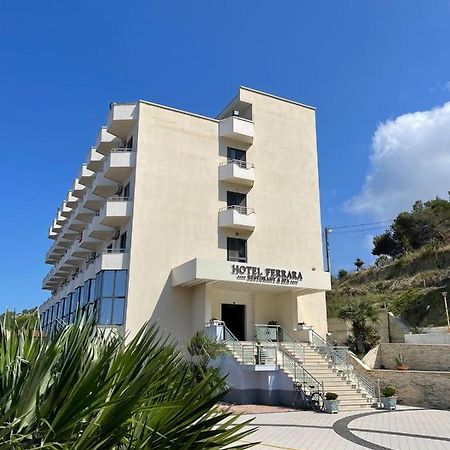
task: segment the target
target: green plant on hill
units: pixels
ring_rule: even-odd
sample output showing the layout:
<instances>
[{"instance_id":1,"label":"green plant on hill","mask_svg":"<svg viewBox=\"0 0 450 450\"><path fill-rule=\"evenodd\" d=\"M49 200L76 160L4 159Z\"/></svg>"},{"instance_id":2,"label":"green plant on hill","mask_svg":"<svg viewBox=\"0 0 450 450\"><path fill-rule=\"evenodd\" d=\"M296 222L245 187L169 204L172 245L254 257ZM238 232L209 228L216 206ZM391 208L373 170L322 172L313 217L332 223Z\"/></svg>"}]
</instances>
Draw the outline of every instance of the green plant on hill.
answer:
<instances>
[{"instance_id":1,"label":"green plant on hill","mask_svg":"<svg viewBox=\"0 0 450 450\"><path fill-rule=\"evenodd\" d=\"M447 244L450 240L450 201L439 198L437 198L426 202L418 201L413 205L411 212L403 212L398 215L389 229L382 234L374 237L372 254L377 255L385 255L396 258L409 252L417 250L429 245L442 244Z\"/></svg>"},{"instance_id":2,"label":"green plant on hill","mask_svg":"<svg viewBox=\"0 0 450 450\"><path fill-rule=\"evenodd\" d=\"M251 444L239 445L234 443L248 434L230 413L215 406L225 393L223 380L214 372L206 372L199 383L190 363L185 361L172 342L161 337L158 328L147 323L126 346L122 337L113 333L106 334L82 317L60 331L52 339L42 334L34 319L19 327L13 316L5 315L0 327L0 449L26 449L30 448L80 450L102 449L125 450L139 448L194 449L245 448Z\"/></svg>"},{"instance_id":3,"label":"green plant on hill","mask_svg":"<svg viewBox=\"0 0 450 450\"><path fill-rule=\"evenodd\" d=\"M344 320L351 322L352 327L353 339L350 339L348 343L357 354L364 354L378 342L379 338L375 330L374 325L378 322L380 310L375 303L366 298L360 299L352 299L342 306L339 310L339 317Z\"/></svg>"}]
</instances>

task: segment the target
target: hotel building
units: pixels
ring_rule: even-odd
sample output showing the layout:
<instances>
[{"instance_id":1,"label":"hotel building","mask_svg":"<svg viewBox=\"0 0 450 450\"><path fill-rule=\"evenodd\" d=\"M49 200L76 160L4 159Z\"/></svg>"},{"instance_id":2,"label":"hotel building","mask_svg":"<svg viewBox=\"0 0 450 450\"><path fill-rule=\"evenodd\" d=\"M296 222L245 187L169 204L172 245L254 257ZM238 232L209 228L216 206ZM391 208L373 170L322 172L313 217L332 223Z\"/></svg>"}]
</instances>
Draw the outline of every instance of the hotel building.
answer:
<instances>
[{"instance_id":1,"label":"hotel building","mask_svg":"<svg viewBox=\"0 0 450 450\"><path fill-rule=\"evenodd\" d=\"M148 319L183 343L206 324L224 324L232 340L243 343L259 340L258 327L272 323L301 340L305 324L316 336L325 337L327 330L325 292L330 289L330 276L323 268L315 120L315 111L312 107L241 86L235 98L214 118L144 101L111 104L107 124L99 130L95 146L91 148L50 226L49 234L52 244L44 260L53 266L43 281L43 288L51 291L51 296L40 308L44 329L48 332L58 323L70 323L79 307L94 313L99 326L118 327L133 336Z\"/></svg>"}]
</instances>

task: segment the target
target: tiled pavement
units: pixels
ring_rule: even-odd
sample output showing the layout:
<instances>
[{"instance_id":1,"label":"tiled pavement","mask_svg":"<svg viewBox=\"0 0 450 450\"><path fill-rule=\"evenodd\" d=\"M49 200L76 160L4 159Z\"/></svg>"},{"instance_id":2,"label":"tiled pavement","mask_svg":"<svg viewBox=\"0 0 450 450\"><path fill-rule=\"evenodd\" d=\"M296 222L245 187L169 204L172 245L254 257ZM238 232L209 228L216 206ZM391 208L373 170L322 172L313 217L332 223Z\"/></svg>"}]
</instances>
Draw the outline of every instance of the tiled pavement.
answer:
<instances>
[{"instance_id":1,"label":"tiled pavement","mask_svg":"<svg viewBox=\"0 0 450 450\"><path fill-rule=\"evenodd\" d=\"M258 427L257 431L245 439L245 442L262 442L253 448L257 450L272 450L276 449L293 450L319 450L364 449L383 450L387 449L410 450L450 450L450 411L428 410L404 407L400 407L397 411L387 412L378 411L350 412L331 415L306 411L284 412L244 415L242 420L254 417L253 424Z\"/></svg>"}]
</instances>

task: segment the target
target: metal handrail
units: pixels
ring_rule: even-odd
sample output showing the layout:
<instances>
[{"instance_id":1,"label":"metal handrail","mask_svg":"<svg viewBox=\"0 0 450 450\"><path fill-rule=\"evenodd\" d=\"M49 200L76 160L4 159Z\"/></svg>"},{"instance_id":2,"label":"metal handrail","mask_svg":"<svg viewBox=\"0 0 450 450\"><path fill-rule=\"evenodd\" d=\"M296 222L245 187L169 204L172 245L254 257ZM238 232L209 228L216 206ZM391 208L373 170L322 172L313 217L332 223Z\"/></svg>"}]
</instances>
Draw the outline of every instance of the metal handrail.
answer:
<instances>
[{"instance_id":1,"label":"metal handrail","mask_svg":"<svg viewBox=\"0 0 450 450\"><path fill-rule=\"evenodd\" d=\"M128 253L128 250L125 248L112 248L108 249L104 249L102 253L105 254L121 254Z\"/></svg>"},{"instance_id":2,"label":"metal handrail","mask_svg":"<svg viewBox=\"0 0 450 450\"><path fill-rule=\"evenodd\" d=\"M281 325L277 325L255 324L257 339L264 342L277 342L280 344L286 344L282 346L280 345L281 349L290 354L298 361L305 361L305 345L299 342L285 329ZM275 332L275 339L272 339L273 333L273 329Z\"/></svg>"},{"instance_id":3,"label":"metal handrail","mask_svg":"<svg viewBox=\"0 0 450 450\"><path fill-rule=\"evenodd\" d=\"M241 168L245 169L249 169L254 168L254 164L246 161L234 159L227 159L229 160L220 163L219 166L222 166L230 164L234 164Z\"/></svg>"},{"instance_id":4,"label":"metal handrail","mask_svg":"<svg viewBox=\"0 0 450 450\"><path fill-rule=\"evenodd\" d=\"M128 148L124 147L125 148L118 147L116 148L111 149L111 153L129 152L132 152L133 150L132 148Z\"/></svg>"},{"instance_id":5,"label":"metal handrail","mask_svg":"<svg viewBox=\"0 0 450 450\"><path fill-rule=\"evenodd\" d=\"M111 196L107 197L107 201L128 201L132 199L128 196L112 195L114 196Z\"/></svg>"},{"instance_id":6,"label":"metal handrail","mask_svg":"<svg viewBox=\"0 0 450 450\"><path fill-rule=\"evenodd\" d=\"M230 209L237 211L239 214L248 215L255 213L255 209L253 208L249 208L245 206L237 205L229 205L231 206L224 207L219 209L220 212L229 210Z\"/></svg>"},{"instance_id":7,"label":"metal handrail","mask_svg":"<svg viewBox=\"0 0 450 450\"><path fill-rule=\"evenodd\" d=\"M358 390L364 389L373 399L377 398L376 390L376 386L373 380L369 377L357 372L353 366L348 361L348 347L344 346L333 346L331 345L311 328L311 343L317 352L327 357L335 369L340 372L357 387Z\"/></svg>"}]
</instances>

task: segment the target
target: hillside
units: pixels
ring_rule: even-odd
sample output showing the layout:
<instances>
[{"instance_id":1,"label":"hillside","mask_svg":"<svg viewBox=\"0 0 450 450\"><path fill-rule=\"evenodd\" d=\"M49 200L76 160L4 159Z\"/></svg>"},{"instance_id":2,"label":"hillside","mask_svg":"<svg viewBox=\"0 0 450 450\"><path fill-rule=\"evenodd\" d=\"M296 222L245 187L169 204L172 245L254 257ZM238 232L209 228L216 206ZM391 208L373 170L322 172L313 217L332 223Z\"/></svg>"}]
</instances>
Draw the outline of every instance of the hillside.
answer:
<instances>
[{"instance_id":1,"label":"hillside","mask_svg":"<svg viewBox=\"0 0 450 450\"><path fill-rule=\"evenodd\" d=\"M327 294L328 317L337 317L339 307L351 298L366 298L402 318L411 327L442 326L447 324L442 292L446 291L450 293L450 201L437 198L426 202L417 201L409 212L403 212L398 215L389 229L374 238L372 254L378 256L375 265L364 269L362 260L356 259L355 264L361 270L350 273L340 270L339 279L333 279L333 291Z\"/></svg>"},{"instance_id":2,"label":"hillside","mask_svg":"<svg viewBox=\"0 0 450 450\"><path fill-rule=\"evenodd\" d=\"M446 326L446 318L442 294L445 290L450 293L450 245L439 248L427 247L417 251L409 253L381 267L370 267L357 272L349 273L339 280L333 278L333 290L327 294L327 308L329 317L337 317L338 308L349 299L356 297L366 297L399 316L408 323L411 328L430 326Z\"/></svg>"}]
</instances>

